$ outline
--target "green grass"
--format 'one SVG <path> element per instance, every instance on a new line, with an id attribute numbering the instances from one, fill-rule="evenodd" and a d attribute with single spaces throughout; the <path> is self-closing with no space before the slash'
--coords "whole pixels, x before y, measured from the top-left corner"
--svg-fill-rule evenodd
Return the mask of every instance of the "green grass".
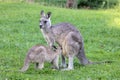
<path id="1" fill-rule="evenodd" d="M 0 3 L 0 80 L 119 80 L 120 78 L 120 25 L 120 15 L 118 10 L 76 10 L 60 8 L 52 7 L 46 7 L 36 4 L 14 3 Z M 46 43 L 39 29 L 39 24 L 40 12 L 41 10 L 50 11 L 52 12 L 52 23 L 55 24 L 61 22 L 68 22 L 74 25 L 79 29 L 82 34 L 83 38 L 84 37 L 86 57 L 92 61 L 107 61 L 105 60 L 115 61 L 115 62 L 107 64 L 100 64 L 84 66 L 79 65 L 79 61 L 75 58 L 74 64 L 75 66 L 75 70 L 71 71 L 59 71 L 50 69 L 50 64 L 48 63 L 45 64 L 45 68 L 42 70 L 35 70 L 33 64 L 31 64 L 30 68 L 24 73 L 19 72 L 20 69 L 23 65 L 24 60 L 27 50 L 32 46 L 36 44 L 42 44 L 46 45 Z"/>

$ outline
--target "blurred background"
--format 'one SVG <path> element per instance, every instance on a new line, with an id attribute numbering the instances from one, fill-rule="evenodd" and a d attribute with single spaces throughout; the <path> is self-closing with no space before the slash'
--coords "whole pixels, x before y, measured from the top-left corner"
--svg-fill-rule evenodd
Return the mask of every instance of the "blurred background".
<path id="1" fill-rule="evenodd" d="M 80 8 L 89 9 L 105 9 L 112 8 L 116 8 L 120 7 L 120 0 L 0 0 L 0 2 L 23 2 L 32 3 L 36 3 L 41 4 L 47 6 L 55 6 L 62 7 L 71 8 L 75 8 L 82 9 Z"/>

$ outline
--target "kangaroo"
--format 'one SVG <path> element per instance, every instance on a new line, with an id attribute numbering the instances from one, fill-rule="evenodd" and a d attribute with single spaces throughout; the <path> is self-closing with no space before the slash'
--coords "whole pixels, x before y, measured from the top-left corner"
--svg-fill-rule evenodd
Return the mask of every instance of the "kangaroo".
<path id="1" fill-rule="evenodd" d="M 77 57 L 82 65 L 90 64 L 93 63 L 89 61 L 86 57 L 84 50 L 84 43 L 82 37 L 80 33 L 72 24 L 68 23 L 62 23 L 54 25 L 51 25 L 51 12 L 49 12 L 45 15 L 44 11 L 42 10 L 40 14 L 41 16 L 40 20 L 40 24 L 39 24 L 41 32 L 42 32 L 45 39 L 46 40 L 50 47 L 54 47 L 54 43 L 56 42 L 62 49 L 62 67 L 66 67 L 65 57 L 68 57 L 68 67 L 64 69 L 66 70 L 70 70 L 74 69 L 74 66 L 73 61 L 75 56 Z"/>
<path id="2" fill-rule="evenodd" d="M 30 61 L 31 62 L 37 63 L 36 64 L 36 68 L 40 69 L 44 68 L 44 63 L 45 61 L 50 62 L 53 64 L 53 68 L 58 69 L 59 69 L 58 63 L 59 59 L 59 55 L 61 52 L 61 48 L 58 47 L 57 50 L 54 51 L 52 50 L 48 47 L 41 45 L 36 45 L 34 46 L 29 50 L 25 59 L 23 68 L 19 71 L 24 72 L 29 68 Z"/>

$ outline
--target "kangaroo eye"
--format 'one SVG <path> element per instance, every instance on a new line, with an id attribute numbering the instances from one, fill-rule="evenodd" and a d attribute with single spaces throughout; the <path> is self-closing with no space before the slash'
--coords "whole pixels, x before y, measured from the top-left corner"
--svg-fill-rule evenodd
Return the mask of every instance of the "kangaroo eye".
<path id="1" fill-rule="evenodd" d="M 45 25 L 47 22 L 48 21 L 44 21 Z"/>

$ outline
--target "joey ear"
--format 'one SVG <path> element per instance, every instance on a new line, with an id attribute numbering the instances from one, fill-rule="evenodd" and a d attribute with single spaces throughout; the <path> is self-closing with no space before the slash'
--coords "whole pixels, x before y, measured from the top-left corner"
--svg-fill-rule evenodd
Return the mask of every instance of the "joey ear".
<path id="1" fill-rule="evenodd" d="M 48 12 L 47 14 L 47 18 L 50 18 L 51 16 L 51 12 Z"/>
<path id="2" fill-rule="evenodd" d="M 41 10 L 40 14 L 42 17 L 46 15 L 45 14 L 43 10 Z"/>

